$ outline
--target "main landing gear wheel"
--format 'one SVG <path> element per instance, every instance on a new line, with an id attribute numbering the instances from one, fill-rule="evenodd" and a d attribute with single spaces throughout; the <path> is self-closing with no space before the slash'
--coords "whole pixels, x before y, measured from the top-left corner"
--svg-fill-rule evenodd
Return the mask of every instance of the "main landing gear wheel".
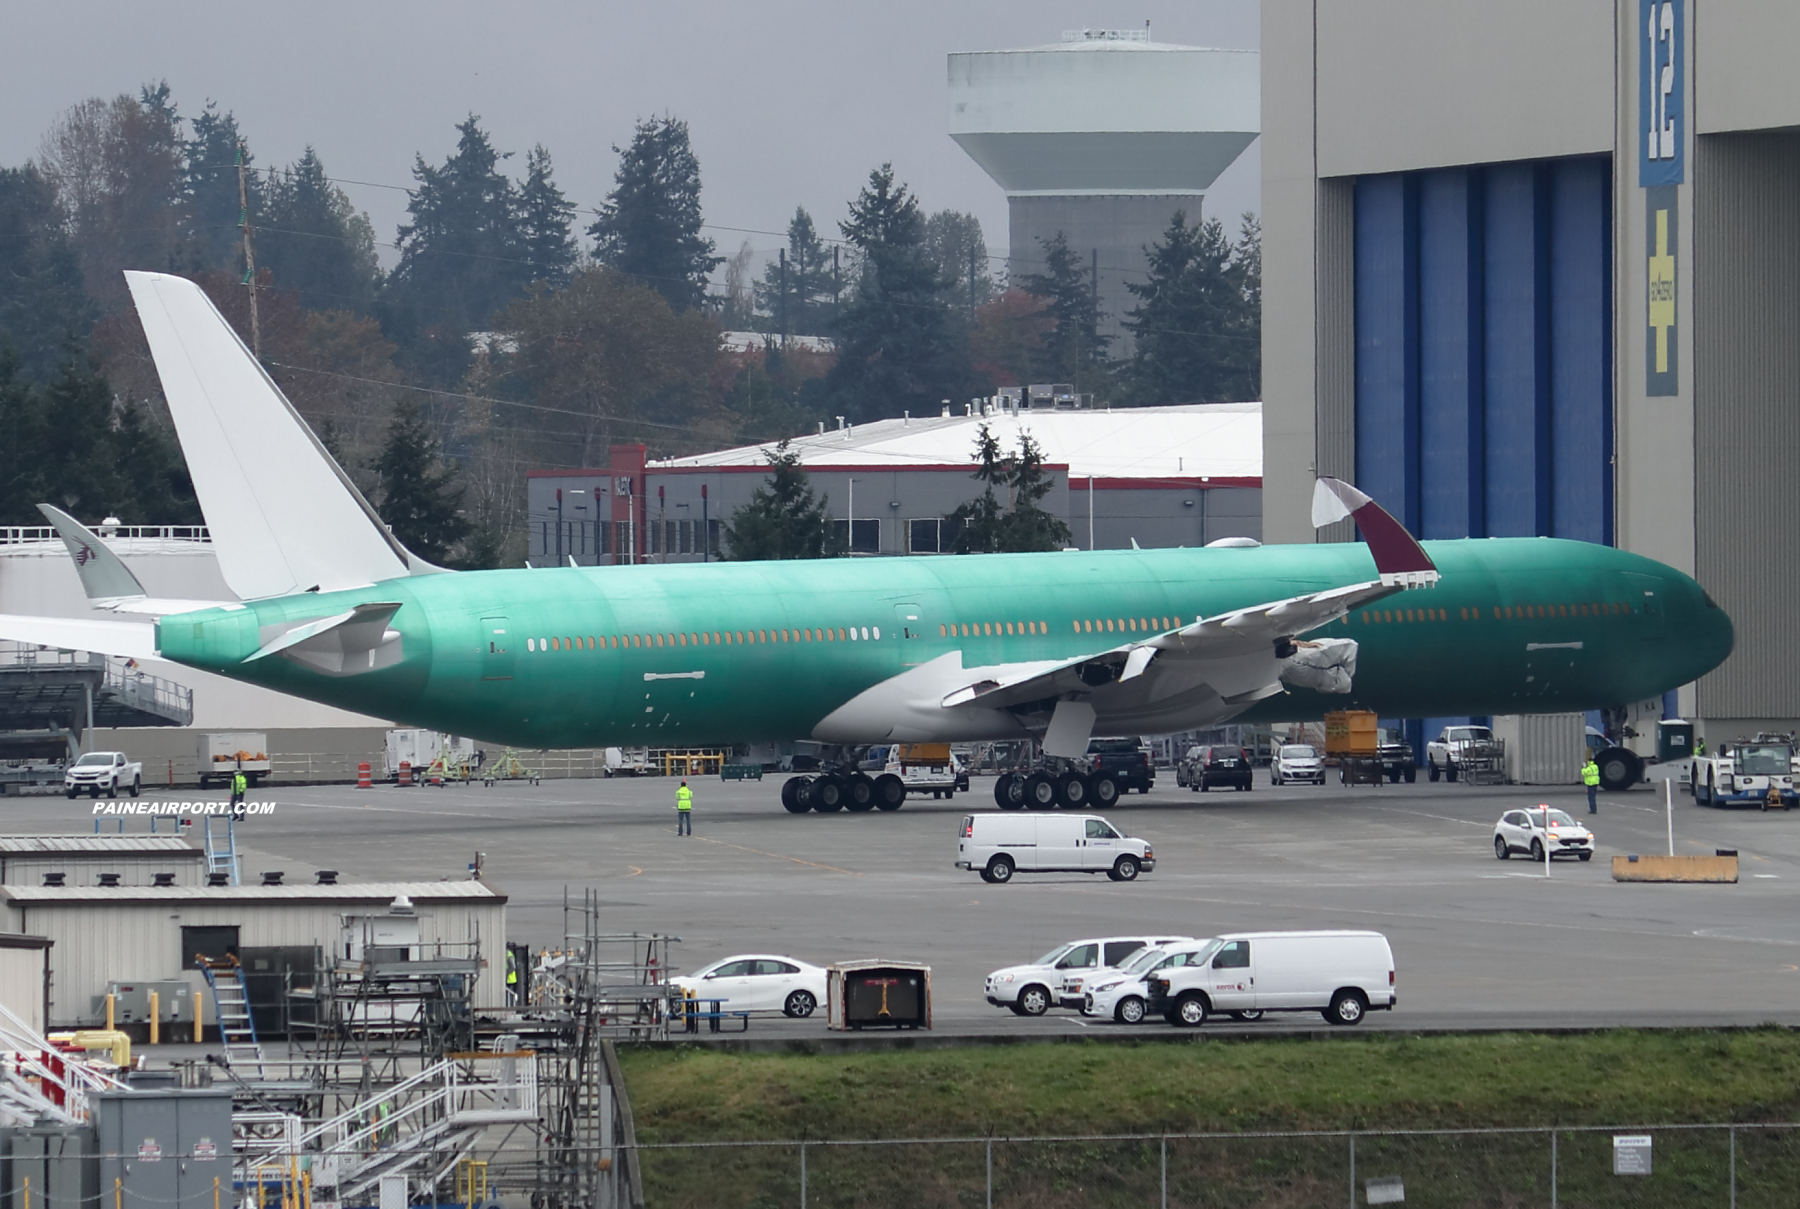
<path id="1" fill-rule="evenodd" d="M 1090 781 L 1090 805 L 1098 809 L 1108 809 L 1116 803 L 1120 795 L 1119 786 L 1111 774 L 1101 773 L 1093 776 Z"/>
<path id="2" fill-rule="evenodd" d="M 847 802 L 849 794 L 848 785 L 844 779 L 834 776 L 822 776 L 813 781 L 813 809 L 820 813 L 832 813 L 843 809 Z"/>
<path id="3" fill-rule="evenodd" d="M 811 809 L 811 800 L 801 802 L 799 795 L 799 788 L 807 782 L 804 777 L 790 777 L 783 783 L 780 793 L 780 799 L 784 809 L 791 813 L 805 813 Z"/>
<path id="4" fill-rule="evenodd" d="M 1024 786 L 1024 778 L 1018 773 L 1005 773 L 997 778 L 994 793 L 996 803 L 1002 810 L 1017 810 L 1025 805 Z"/>
<path id="5" fill-rule="evenodd" d="M 858 772 L 848 780 L 846 807 L 853 812 L 863 812 L 872 809 L 876 803 L 876 792 L 874 780 L 866 774 Z"/>
<path id="6" fill-rule="evenodd" d="M 1629 750 L 1621 747 L 1612 747 L 1601 752 L 1597 758 L 1602 787 L 1613 792 L 1626 790 L 1643 780 L 1644 765 L 1642 759 Z"/>
<path id="7" fill-rule="evenodd" d="M 876 778 L 874 784 L 874 805 L 882 811 L 897 811 L 904 803 L 906 795 L 905 785 L 898 776 L 888 773 Z"/>
<path id="8" fill-rule="evenodd" d="M 1056 784 L 1057 802 L 1059 806 L 1070 809 L 1079 809 L 1087 805 L 1090 795 L 1090 787 L 1086 779 L 1079 774 L 1069 773 L 1057 778 Z"/>
<path id="9" fill-rule="evenodd" d="M 1024 802 L 1028 809 L 1045 810 L 1053 808 L 1057 801 L 1057 789 L 1055 781 L 1047 773 L 1033 773 L 1025 779 Z"/>

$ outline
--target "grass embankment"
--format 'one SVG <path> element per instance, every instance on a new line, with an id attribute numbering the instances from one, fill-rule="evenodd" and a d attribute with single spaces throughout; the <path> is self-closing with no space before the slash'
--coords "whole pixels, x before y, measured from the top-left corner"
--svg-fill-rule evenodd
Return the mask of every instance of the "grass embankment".
<path id="1" fill-rule="evenodd" d="M 1800 1109 L 1800 1035 L 1770 1028 L 1733 1033 L 1630 1031 L 1556 1037 L 1527 1034 L 1414 1037 L 1381 1033 L 1326 1041 L 1276 1037 L 1244 1042 L 1019 1045 L 833 1056 L 736 1054 L 698 1049 L 627 1049 L 621 1056 L 641 1143 L 1187 1133 L 1227 1134 L 1288 1130 L 1380 1130 L 1787 1121 Z M 1168 1154 L 1171 1204 L 1281 1205 L 1342 1204 L 1349 1188 L 1347 1144 L 1343 1139 L 1228 1139 L 1171 1143 Z M 1523 1205 L 1549 1202 L 1549 1138 L 1542 1134 L 1357 1141 L 1359 1175 L 1405 1174 L 1408 1205 Z M 808 1205 L 981 1205 L 985 1194 L 985 1146 L 808 1147 Z M 995 1205 L 1156 1204 L 1162 1159 L 1159 1143 L 1003 1144 L 994 1148 Z M 1685 1204 L 1727 1196 L 1728 1140 L 1723 1130 L 1658 1134 L 1655 1175 L 1635 1180 L 1612 1176 L 1610 1136 L 1570 1133 L 1559 1137 L 1559 1200 L 1570 1204 Z M 798 1156 L 791 1147 L 645 1153 L 646 1192 L 652 1207 L 798 1204 Z M 1792 1204 L 1800 1184 L 1800 1140 L 1787 1132 L 1739 1132 L 1739 1205 Z"/>

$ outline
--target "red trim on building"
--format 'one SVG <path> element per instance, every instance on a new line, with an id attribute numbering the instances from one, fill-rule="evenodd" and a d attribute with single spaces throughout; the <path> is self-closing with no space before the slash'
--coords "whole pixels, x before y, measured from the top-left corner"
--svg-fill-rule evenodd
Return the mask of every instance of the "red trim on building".
<path id="1" fill-rule="evenodd" d="M 831 463 L 802 465 L 809 475 L 821 475 L 843 473 L 900 473 L 937 472 L 971 474 L 975 467 L 975 463 L 935 464 L 924 463 L 840 464 Z M 651 475 L 680 475 L 722 473 L 746 473 L 767 474 L 769 467 L 767 463 L 706 466 L 647 466 L 645 473 Z M 1068 471 L 1067 464 L 1045 464 L 1043 468 L 1050 471 Z"/>
<path id="2" fill-rule="evenodd" d="M 1227 477 L 1223 476 L 1195 477 L 1092 478 L 1071 475 L 1069 481 L 1070 490 L 1086 490 L 1091 481 L 1096 490 L 1151 490 L 1175 487 L 1187 487 L 1200 490 L 1227 488 L 1261 488 L 1263 484 L 1261 477 Z"/>

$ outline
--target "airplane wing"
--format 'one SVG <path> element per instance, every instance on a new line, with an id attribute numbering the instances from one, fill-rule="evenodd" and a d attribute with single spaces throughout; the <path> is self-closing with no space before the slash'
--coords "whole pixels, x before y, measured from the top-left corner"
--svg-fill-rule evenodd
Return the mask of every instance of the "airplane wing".
<path id="1" fill-rule="evenodd" d="M 158 658 L 154 623 L 87 619 L 69 619 L 0 614 L 0 639 L 71 650 L 81 650 L 138 659 Z"/>
<path id="2" fill-rule="evenodd" d="M 215 607 L 236 601 L 210 601 L 150 597 L 137 578 L 100 537 L 65 512 L 42 502 L 38 507 L 56 530 L 69 552 L 79 579 L 91 605 L 108 611 L 158 616 Z"/>
<path id="3" fill-rule="evenodd" d="M 1017 717 L 1024 732 L 1043 730 L 1045 752 L 1063 757 L 1083 754 L 1098 716 L 1123 729 L 1151 731 L 1217 724 L 1291 685 L 1332 693 L 1348 693 L 1355 673 L 1357 643 L 1344 637 L 1306 641 L 1303 636 L 1365 605 L 1398 592 L 1434 585 L 1439 575 L 1424 550 L 1403 527 L 1364 494 L 1335 478 L 1318 480 L 1313 511 L 1316 525 L 1354 516 L 1376 562 L 1377 578 L 1234 609 L 1175 629 L 1064 660 L 962 668 L 960 651 L 943 656 L 865 692 L 826 719 L 814 735 L 827 738 L 834 729 L 868 725 L 885 710 L 894 740 L 942 732 L 956 712 L 1007 711 Z"/>

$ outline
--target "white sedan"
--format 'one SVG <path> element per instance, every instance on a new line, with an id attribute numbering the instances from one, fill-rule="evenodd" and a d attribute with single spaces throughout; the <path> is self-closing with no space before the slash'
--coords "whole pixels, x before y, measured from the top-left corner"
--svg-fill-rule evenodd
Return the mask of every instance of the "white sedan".
<path id="1" fill-rule="evenodd" d="M 1093 987 L 1085 994 L 1081 1012 L 1086 1016 L 1111 1019 L 1124 1024 L 1142 1023 L 1146 1013 L 1147 991 L 1144 981 L 1152 971 L 1185 965 L 1203 950 L 1210 952 L 1211 941 L 1202 939 L 1144 949 L 1118 971 L 1107 971 L 1095 977 Z"/>
<path id="2" fill-rule="evenodd" d="M 1496 859 L 1506 860 L 1515 852 L 1528 855 L 1533 861 L 1544 862 L 1547 844 L 1551 858 L 1572 856 L 1584 862 L 1591 860 L 1595 850 L 1596 838 L 1592 832 L 1563 811 L 1539 807 L 1535 809 L 1519 809 L 1506 812 L 1495 825 L 1493 844 Z M 1546 812 L 1549 817 L 1546 836 Z"/>
<path id="3" fill-rule="evenodd" d="M 792 1018 L 808 1018 L 826 1000 L 827 970 L 783 955 L 752 954 L 726 957 L 689 975 L 670 979 L 672 984 L 702 1001 L 717 1000 L 720 1011 L 782 1012 Z"/>

